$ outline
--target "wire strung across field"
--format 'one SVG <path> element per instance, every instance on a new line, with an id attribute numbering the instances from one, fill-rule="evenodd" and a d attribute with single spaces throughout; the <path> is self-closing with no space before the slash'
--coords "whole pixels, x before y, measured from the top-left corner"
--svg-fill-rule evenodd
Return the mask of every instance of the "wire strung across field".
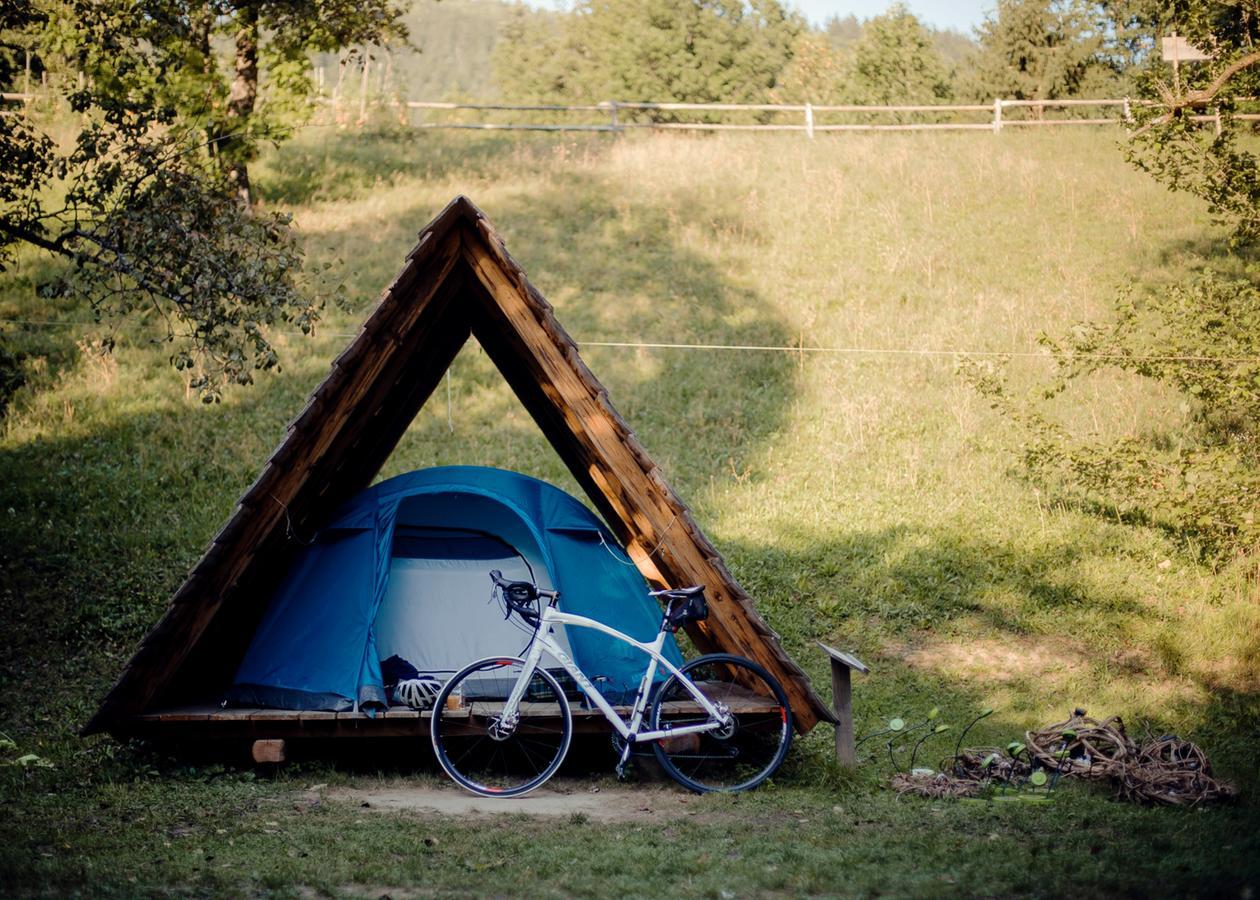
<path id="1" fill-rule="evenodd" d="M 928 357 L 1017 358 L 1053 361 L 1057 358 L 1049 352 L 1031 351 L 916 348 L 904 348 L 840 346 L 731 344 L 631 341 L 579 341 L 579 347 L 700 351 L 770 352 L 806 355 L 883 355 Z M 1234 364 L 1260 364 L 1260 356 L 1226 357 L 1199 355 L 1123 354 L 1082 354 L 1066 355 L 1072 360 L 1155 362 L 1180 362 Z M 42 321 L 0 318 L 0 324 L 49 328 L 85 327 L 99 323 L 68 321 Z M 324 332 L 324 336 L 355 338 L 359 332 Z M 298 331 L 284 331 L 289 336 L 308 336 Z"/>

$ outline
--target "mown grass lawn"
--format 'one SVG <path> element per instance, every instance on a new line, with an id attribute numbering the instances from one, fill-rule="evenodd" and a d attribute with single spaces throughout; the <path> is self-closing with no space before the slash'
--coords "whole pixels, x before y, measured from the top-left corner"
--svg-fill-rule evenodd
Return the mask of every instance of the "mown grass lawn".
<path id="1" fill-rule="evenodd" d="M 1260 844 L 1246 810 L 1158 811 L 1124 806 L 1075 790 L 1064 791 L 1050 808 L 901 801 L 871 784 L 838 792 L 802 785 L 776 786 L 744 796 L 696 798 L 682 814 L 606 823 L 578 815 L 567 818 L 479 815 L 471 820 L 410 813 L 381 813 L 343 802 L 311 802 L 313 780 L 348 780 L 338 773 L 308 772 L 254 784 L 226 776 L 208 781 L 172 774 L 82 791 L 26 792 L 22 821 L 1 825 L 7 894 L 79 892 L 88 895 L 189 894 L 398 897 L 464 895 L 711 897 L 770 895 L 1100 895 L 1199 894 L 1246 896 Z M 648 804 L 660 787 L 642 787 Z M 376 783 L 378 779 L 359 775 L 354 784 Z"/>
<path id="2" fill-rule="evenodd" d="M 1255 793 L 1260 732 L 1260 604 L 1253 563 L 1208 565 L 1178 539 L 1069 505 L 1021 480 L 1015 461 L 1021 435 L 991 412 L 958 375 L 956 351 L 1037 353 L 1037 337 L 1104 314 L 1119 289 L 1155 290 L 1199 267 L 1231 268 L 1247 261 L 1212 255 L 1206 211 L 1127 168 L 1111 133 L 770 138 L 580 140 L 342 134 L 315 128 L 261 163 L 255 179 L 268 204 L 293 209 L 315 259 L 341 260 L 355 308 L 330 312 L 314 338 L 280 335 L 285 368 L 207 408 L 190 395 L 145 324 L 124 324 L 115 357 L 100 359 L 84 339 L 100 327 L 39 327 L 16 322 L 91 322 L 86 310 L 33 297 L 45 264 L 29 257 L 0 283 L 0 314 L 9 343 L 27 351 L 30 382 L 13 400 L 0 440 L 0 730 L 54 768 L 0 770 L 0 891 L 6 894 L 376 892 L 744 895 L 752 893 L 899 894 L 1241 894 L 1260 886 Z M 1080 707 L 1200 741 L 1244 796 L 1234 807 L 1196 811 L 1131 808 L 1086 790 L 1068 790 L 1046 807 L 899 801 L 882 786 L 889 767 L 878 760 L 848 779 L 827 765 L 829 733 L 803 739 L 774 787 L 744 798 L 703 800 L 701 814 L 657 827 L 511 818 L 487 823 L 377 815 L 296 800 L 311 783 L 373 780 L 359 768 L 300 768 L 253 780 L 75 734 L 414 241 L 415 232 L 456 192 L 481 204 L 583 349 L 584 357 L 796 658 L 827 685 L 815 638 L 853 649 L 876 669 L 855 686 L 860 733 L 936 706 L 956 726 L 986 704 L 998 710 L 974 732 L 975 743 L 1001 743 Z M 578 490 L 482 354 L 470 344 L 381 475 L 455 461 L 514 468 Z M 1102 375 L 1057 401 L 1056 415 L 1076 433 L 1175 440 L 1187 423 L 1177 400 L 1129 377 Z M 626 341 L 832 348 L 832 352 L 657 350 L 596 346 Z M 1006 363 L 1015 385 L 1033 389 L 1051 370 L 1042 358 L 1022 355 Z"/>

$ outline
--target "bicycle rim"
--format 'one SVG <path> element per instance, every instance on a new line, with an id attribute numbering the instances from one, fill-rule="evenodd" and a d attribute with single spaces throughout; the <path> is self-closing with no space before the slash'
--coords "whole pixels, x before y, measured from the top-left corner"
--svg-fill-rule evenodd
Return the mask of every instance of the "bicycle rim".
<path id="1" fill-rule="evenodd" d="M 716 654 L 694 659 L 681 670 L 711 703 L 726 705 L 733 715 L 733 727 L 715 731 L 668 738 L 653 742 L 653 750 L 662 767 L 681 785 L 698 792 L 732 792 L 753 789 L 772 775 L 785 758 L 792 739 L 792 717 L 787 698 L 778 682 L 757 664 L 736 655 Z M 675 675 L 664 684 L 653 702 L 651 720 L 653 730 L 706 723 L 710 718 Z"/>
<path id="2" fill-rule="evenodd" d="M 440 765 L 454 781 L 471 792 L 490 797 L 521 796 L 539 787 L 551 777 L 563 761 L 571 740 L 572 723 L 569 705 L 555 678 L 541 668 L 535 669 L 519 707 L 520 718 L 516 726 L 502 729 L 501 710 L 524 669 L 523 660 L 503 657 L 475 661 L 450 679 L 436 698 L 431 726 L 434 750 Z"/>

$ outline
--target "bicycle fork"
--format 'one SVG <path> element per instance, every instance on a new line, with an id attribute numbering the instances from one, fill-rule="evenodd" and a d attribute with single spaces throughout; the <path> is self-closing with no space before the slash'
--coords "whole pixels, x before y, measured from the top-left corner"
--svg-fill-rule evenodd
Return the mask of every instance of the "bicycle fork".
<path id="1" fill-rule="evenodd" d="M 650 688 L 654 680 L 658 664 L 655 657 L 649 657 L 649 663 L 636 695 L 629 724 L 629 729 L 616 766 L 616 774 L 619 780 L 624 780 L 625 772 L 642 726 L 650 693 Z"/>

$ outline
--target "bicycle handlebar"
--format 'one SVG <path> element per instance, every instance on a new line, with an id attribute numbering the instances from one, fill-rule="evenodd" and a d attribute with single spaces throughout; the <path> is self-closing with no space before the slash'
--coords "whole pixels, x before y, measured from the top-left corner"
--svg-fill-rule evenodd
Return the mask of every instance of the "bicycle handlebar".
<path id="1" fill-rule="evenodd" d="M 553 599 L 559 596 L 559 591 L 542 589 L 528 582 L 518 582 L 504 578 L 501 571 L 496 569 L 489 572 L 491 578 L 495 585 L 501 589 L 506 590 L 515 584 L 523 584 L 527 585 L 540 597 L 549 599 Z"/>

